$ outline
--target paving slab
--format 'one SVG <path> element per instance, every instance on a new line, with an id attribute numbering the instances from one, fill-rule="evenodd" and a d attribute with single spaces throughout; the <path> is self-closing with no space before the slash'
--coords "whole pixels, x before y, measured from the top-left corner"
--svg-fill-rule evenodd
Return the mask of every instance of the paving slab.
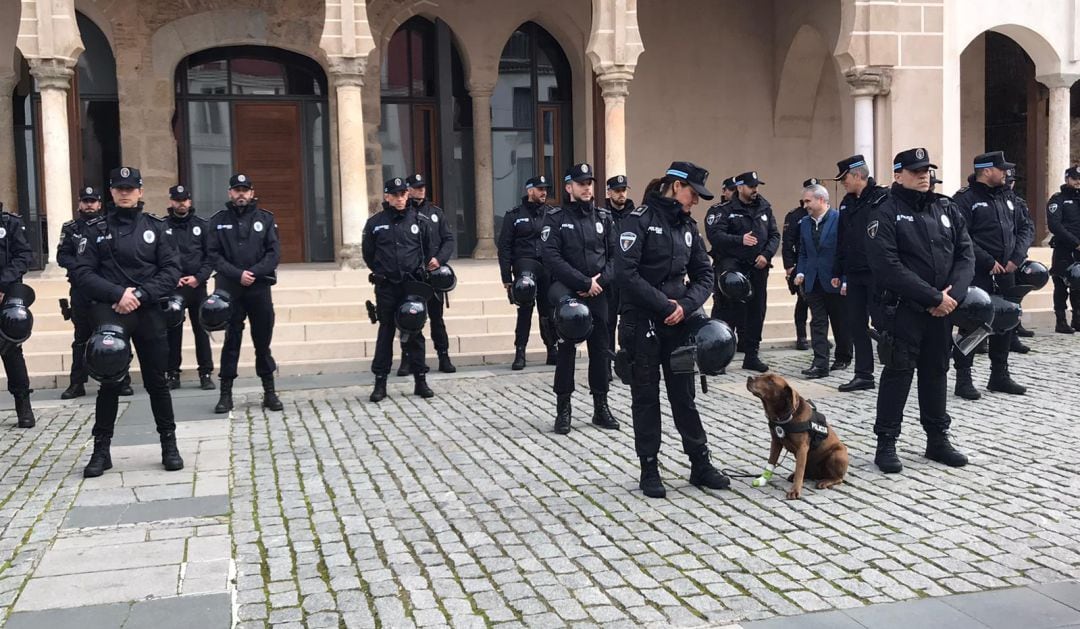
<path id="1" fill-rule="evenodd" d="M 135 503 L 118 507 L 77 507 L 70 510 L 64 521 L 64 528 L 79 528 L 108 526 L 182 518 L 190 518 L 223 515 L 229 513 L 229 497 L 225 494 Z"/>
<path id="2" fill-rule="evenodd" d="M 162 629 L 229 629 L 232 625 L 232 606 L 230 594 L 225 593 L 196 596 L 186 596 L 157 600 L 137 602 L 131 608 L 123 629 L 141 629 L 145 628 Z"/>
<path id="3" fill-rule="evenodd" d="M 184 560 L 185 543 L 183 539 L 139 542 L 115 546 L 100 546 L 84 547 L 65 550 L 49 549 L 35 571 L 35 577 L 107 571 L 157 566 L 178 565 Z"/>
<path id="4" fill-rule="evenodd" d="M 1053 599 L 1074 609 L 1080 610 L 1080 583 L 1076 582 L 1061 582 L 1057 583 L 1040 584 L 1031 586 L 1031 589 Z"/>
<path id="5" fill-rule="evenodd" d="M 1080 611 L 1063 604 L 1030 588 L 1018 588 L 989 592 L 982 592 L 959 596 L 942 598 L 942 602 L 985 624 L 992 629 L 1014 629 L 1020 627 L 1027 629 L 1050 629 L 1069 624 L 1080 624 Z"/>
<path id="6" fill-rule="evenodd" d="M 15 611 L 41 610 L 64 607 L 69 608 L 107 603 L 126 602 L 156 597 L 176 596 L 179 577 L 179 565 L 172 565 L 97 572 L 90 579 L 84 574 L 32 578 L 19 596 L 15 606 Z"/>
<path id="7" fill-rule="evenodd" d="M 5 629 L 122 629 L 131 607 L 129 603 L 116 603 L 112 604 L 86 606 L 70 609 L 52 609 L 30 612 L 19 612 L 11 615 L 4 625 Z"/>

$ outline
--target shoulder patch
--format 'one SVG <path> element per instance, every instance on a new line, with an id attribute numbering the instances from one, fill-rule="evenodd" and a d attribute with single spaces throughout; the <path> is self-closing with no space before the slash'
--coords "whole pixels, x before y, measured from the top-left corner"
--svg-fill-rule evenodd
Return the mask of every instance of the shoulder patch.
<path id="1" fill-rule="evenodd" d="M 74 225 L 76 221 L 75 220 L 71 220 L 66 222 L 61 227 L 66 228 Z"/>
<path id="2" fill-rule="evenodd" d="M 548 212 L 549 215 L 553 215 L 562 212 L 562 207 L 552 207 Z"/>
<path id="3" fill-rule="evenodd" d="M 872 239 L 876 238 L 879 228 L 879 220 L 873 220 L 868 224 L 867 229 L 867 235 Z"/>
<path id="4" fill-rule="evenodd" d="M 649 209 L 649 205 L 642 205 L 634 208 L 630 213 L 630 215 L 635 216 L 641 216 L 645 214 Z"/>
<path id="5" fill-rule="evenodd" d="M 888 198 L 889 195 L 887 191 L 885 191 L 870 201 L 870 206 L 875 207 L 879 205 Z"/>
<path id="6" fill-rule="evenodd" d="M 145 216 L 154 220 L 160 223 L 164 223 L 165 219 L 154 214 L 148 213 L 144 213 L 144 217 Z"/>
<path id="7" fill-rule="evenodd" d="M 95 225 L 102 223 L 105 219 L 105 217 L 100 215 L 87 220 L 86 223 L 88 226 Z"/>
<path id="8" fill-rule="evenodd" d="M 620 247 L 623 252 L 626 252 L 634 246 L 638 237 L 636 233 L 630 231 L 621 233 L 619 239 Z"/>
<path id="9" fill-rule="evenodd" d="M 221 209 L 214 213 L 210 218 L 212 219 L 228 211 L 227 209 Z"/>

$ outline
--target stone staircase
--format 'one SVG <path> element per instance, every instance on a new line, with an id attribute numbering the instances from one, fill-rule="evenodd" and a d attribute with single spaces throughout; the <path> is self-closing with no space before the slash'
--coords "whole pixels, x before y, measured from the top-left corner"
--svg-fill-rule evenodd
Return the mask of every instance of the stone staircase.
<path id="1" fill-rule="evenodd" d="M 367 372 L 375 350 L 376 327 L 368 321 L 363 302 L 374 297 L 365 271 L 344 271 L 331 264 L 283 265 L 274 294 L 277 315 L 273 351 L 282 375 L 312 375 L 337 372 Z M 510 363 L 513 356 L 513 333 L 517 309 L 508 302 L 495 261 L 455 260 L 452 264 L 459 278 L 458 286 L 451 296 L 446 319 L 453 361 L 460 366 Z M 57 300 L 68 295 L 65 279 L 31 272 L 25 280 L 37 291 L 34 336 L 23 346 L 34 388 L 66 387 L 71 355 L 72 325 L 61 318 Z M 795 299 L 788 292 L 778 263 L 769 282 L 769 309 L 763 336 L 767 346 L 782 346 L 795 340 L 791 321 Z M 1025 321 L 1030 325 L 1041 325 L 1052 320 L 1051 286 L 1025 299 Z M 186 328 L 184 351 L 185 380 L 193 379 L 196 363 L 189 323 Z M 249 337 L 245 338 L 240 361 L 240 376 L 254 376 L 254 356 Z M 544 351 L 534 319 L 528 354 L 532 365 L 542 364 Z M 216 365 L 224 332 L 211 335 Z M 1033 250 L 1033 258 L 1049 263 L 1049 249 Z M 433 364 L 433 349 L 428 339 L 429 364 Z M 138 379 L 137 370 L 133 364 L 133 376 Z"/>

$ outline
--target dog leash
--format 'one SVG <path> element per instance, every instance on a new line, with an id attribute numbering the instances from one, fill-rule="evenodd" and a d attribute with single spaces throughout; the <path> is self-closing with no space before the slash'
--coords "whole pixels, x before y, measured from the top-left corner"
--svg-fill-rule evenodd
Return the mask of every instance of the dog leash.
<path id="1" fill-rule="evenodd" d="M 721 473 L 730 478 L 755 478 L 751 486 L 758 487 L 764 486 L 772 477 L 776 468 L 783 464 L 786 460 L 789 453 L 785 449 L 782 454 L 781 458 L 775 466 L 767 466 L 760 474 L 743 472 L 738 470 L 728 469 L 722 469 Z"/>

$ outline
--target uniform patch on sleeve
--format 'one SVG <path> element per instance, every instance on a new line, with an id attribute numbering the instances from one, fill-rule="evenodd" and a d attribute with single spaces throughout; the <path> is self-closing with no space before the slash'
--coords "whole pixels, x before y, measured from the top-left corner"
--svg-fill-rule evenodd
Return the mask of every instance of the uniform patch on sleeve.
<path id="1" fill-rule="evenodd" d="M 941 222 L 946 228 L 950 228 L 952 227 L 951 222 L 947 214 L 942 214 L 941 217 Z"/>
<path id="2" fill-rule="evenodd" d="M 636 242 L 638 235 L 633 232 L 625 232 L 620 235 L 620 247 L 623 252 L 627 252 Z"/>
<path id="3" fill-rule="evenodd" d="M 707 225 L 712 226 L 715 222 L 716 218 L 716 214 L 709 214 L 707 217 L 706 221 Z"/>
<path id="4" fill-rule="evenodd" d="M 691 232 L 687 231 L 684 235 L 684 240 L 687 247 L 690 248 L 692 245 L 693 240 L 693 236 Z"/>
<path id="5" fill-rule="evenodd" d="M 879 220 L 874 220 L 868 224 L 867 229 L 867 234 L 871 239 L 875 238 L 878 232 L 879 226 Z"/>
<path id="6" fill-rule="evenodd" d="M 550 235 L 551 230 L 550 226 L 544 226 L 541 231 L 541 240 L 545 242 L 547 241 Z"/>
<path id="7" fill-rule="evenodd" d="M 1056 213 L 1058 209 L 1058 205 L 1057 203 L 1053 203 L 1048 206 L 1048 211 L 1051 215 L 1052 214 Z"/>

